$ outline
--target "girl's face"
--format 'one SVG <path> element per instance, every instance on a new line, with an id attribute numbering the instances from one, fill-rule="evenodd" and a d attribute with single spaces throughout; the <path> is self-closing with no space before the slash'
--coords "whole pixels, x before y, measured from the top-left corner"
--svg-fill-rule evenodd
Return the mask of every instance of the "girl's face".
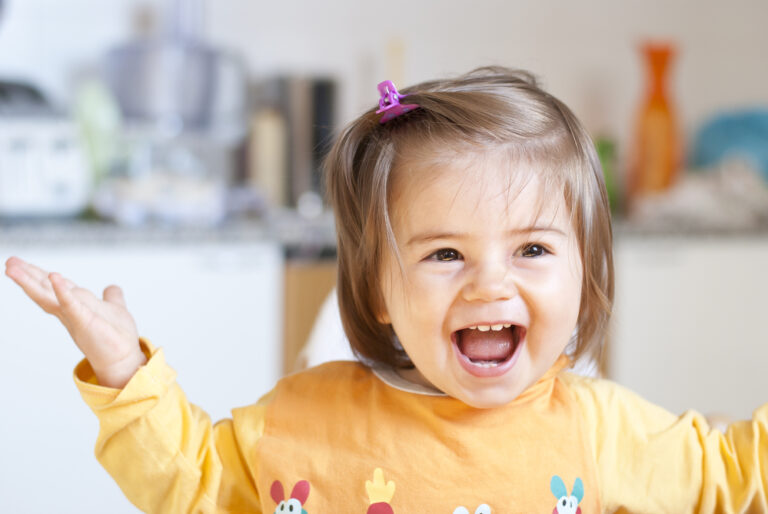
<path id="1" fill-rule="evenodd" d="M 528 166 L 511 164 L 502 157 L 484 158 L 476 155 L 437 165 L 413 163 L 401 167 L 395 181 L 390 209 L 394 233 L 402 259 L 402 271 L 393 253 L 385 257 L 381 275 L 384 304 L 379 320 L 390 324 L 417 369 L 402 372 L 407 378 L 428 384 L 474 407 L 487 408 L 509 403 L 540 378 L 554 364 L 570 340 L 578 319 L 582 280 L 582 265 L 578 245 L 562 195 L 552 194 L 542 198 L 539 180 Z"/>

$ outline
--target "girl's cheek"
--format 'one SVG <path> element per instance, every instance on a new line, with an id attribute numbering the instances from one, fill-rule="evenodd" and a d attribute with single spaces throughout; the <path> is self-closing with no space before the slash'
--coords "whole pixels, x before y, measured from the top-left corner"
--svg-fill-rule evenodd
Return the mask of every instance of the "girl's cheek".
<path id="1" fill-rule="evenodd" d="M 512 270 L 513 278 L 513 282 L 520 288 L 530 289 L 534 291 L 549 291 L 553 288 L 562 287 L 562 276 L 556 272 L 549 266 L 538 264 L 529 264 L 522 266 L 517 266 Z"/>
<path id="2" fill-rule="evenodd" d="M 461 280 L 462 274 L 462 270 L 461 266 L 456 264 L 436 263 L 427 262 L 415 267 L 409 275 L 409 282 L 413 283 L 434 284 L 440 284 L 449 285 L 454 284 Z"/>
<path id="3" fill-rule="evenodd" d="M 425 275 L 427 276 L 419 276 L 413 279 L 408 282 L 406 294 L 412 298 L 433 298 L 436 296 L 444 295 L 446 290 L 451 287 L 452 281 L 441 276 Z"/>

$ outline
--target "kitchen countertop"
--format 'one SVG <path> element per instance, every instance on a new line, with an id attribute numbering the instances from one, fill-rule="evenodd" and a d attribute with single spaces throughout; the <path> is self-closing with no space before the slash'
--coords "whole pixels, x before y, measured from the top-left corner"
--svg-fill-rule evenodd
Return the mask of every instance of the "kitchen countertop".
<path id="1" fill-rule="evenodd" d="M 21 220 L 0 219 L 0 246 L 32 246 L 128 244 L 164 243 L 181 244 L 250 242 L 267 240 L 277 242 L 284 246 L 288 257 L 322 258 L 334 256 L 336 243 L 333 216 L 328 210 L 315 219 L 305 219 L 292 210 L 284 209 L 264 217 L 232 219 L 218 226 L 179 226 L 149 225 L 137 227 L 120 226 L 108 221 L 81 219 Z M 614 223 L 614 235 L 616 239 L 649 237 L 681 237 L 695 239 L 720 238 L 768 238 L 768 224 L 748 227 L 699 227 L 674 225 L 660 226 L 636 226 L 622 219 Z"/>
<path id="2" fill-rule="evenodd" d="M 747 226 L 711 226 L 688 224 L 668 223 L 663 225 L 659 224 L 652 224 L 638 225 L 623 219 L 613 222 L 614 238 L 618 239 L 627 238 L 662 237 L 696 239 L 721 238 L 768 238 L 768 222 Z"/>
<path id="3" fill-rule="evenodd" d="M 329 211 L 313 219 L 307 219 L 290 210 L 282 210 L 264 217 L 233 219 L 216 226 L 182 226 L 148 225 L 137 227 L 120 226 L 108 221 L 81 219 L 12 220 L 0 218 L 0 246 L 32 246 L 130 244 L 162 243 L 181 244 L 220 243 L 243 243 L 268 240 L 277 242 L 284 246 L 289 257 L 308 257 L 321 258 L 335 254 L 335 232 L 333 218 Z"/>

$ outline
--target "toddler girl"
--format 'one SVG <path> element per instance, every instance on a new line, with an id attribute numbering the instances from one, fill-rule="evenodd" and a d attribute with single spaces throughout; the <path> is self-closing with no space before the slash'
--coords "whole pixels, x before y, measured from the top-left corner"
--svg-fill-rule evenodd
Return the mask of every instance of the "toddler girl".
<path id="1" fill-rule="evenodd" d="M 60 318 L 85 356 L 74 372 L 78 388 L 101 422 L 95 454 L 134 504 L 148 512 L 388 513 L 631 512 L 766 512 L 767 407 L 757 410 L 753 421 L 734 424 L 725 435 L 710 430 L 701 416 L 690 412 L 677 418 L 614 384 L 565 372 L 576 358 L 599 351 L 611 310 L 613 277 L 609 212 L 600 167 L 587 133 L 565 105 L 540 89 L 529 73 L 485 67 L 453 80 L 425 82 L 399 94 L 391 83 L 380 84 L 381 103 L 345 128 L 326 160 L 327 188 L 336 215 L 338 238 L 338 297 L 344 330 L 361 362 L 334 362 L 284 378 L 257 404 L 233 410 L 231 418 L 212 425 L 206 414 L 187 401 L 161 351 L 140 338 L 117 286 L 106 288 L 102 300 L 65 279 L 11 257 L 6 271 L 40 307 Z"/>

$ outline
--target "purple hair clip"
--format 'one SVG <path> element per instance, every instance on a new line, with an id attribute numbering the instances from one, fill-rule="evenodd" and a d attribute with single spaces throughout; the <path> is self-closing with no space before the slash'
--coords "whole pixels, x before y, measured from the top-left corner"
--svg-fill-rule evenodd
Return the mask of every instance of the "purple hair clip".
<path id="1" fill-rule="evenodd" d="M 399 94 L 396 88 L 391 80 L 386 80 L 378 84 L 378 90 L 381 96 L 379 103 L 379 110 L 376 111 L 377 114 L 384 113 L 379 122 L 382 124 L 400 115 L 420 107 L 416 104 L 401 104 L 400 100 L 409 95 L 403 95 Z"/>

